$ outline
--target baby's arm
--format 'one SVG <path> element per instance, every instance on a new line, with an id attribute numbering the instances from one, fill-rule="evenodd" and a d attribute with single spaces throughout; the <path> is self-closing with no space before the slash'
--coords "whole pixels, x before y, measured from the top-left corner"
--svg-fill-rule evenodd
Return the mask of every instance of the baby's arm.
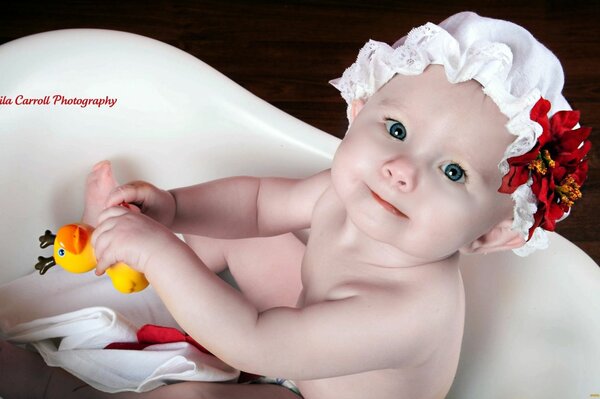
<path id="1" fill-rule="evenodd" d="M 256 374 L 282 376 L 293 379 L 313 379 L 352 374 L 367 371 L 412 366 L 426 359 L 427 351 L 433 350 L 429 338 L 436 330 L 435 322 L 426 315 L 434 313 L 407 295 L 389 292 L 380 288 L 355 291 L 351 296 L 322 302 L 301 309 L 291 308 L 275 308 L 260 313 L 239 293 L 224 283 L 206 268 L 199 267 L 194 255 L 190 250 L 184 259 L 177 259 L 178 273 L 161 273 L 159 268 L 149 269 L 147 275 L 168 308 L 183 328 L 218 357 L 235 367 Z"/>
<path id="2" fill-rule="evenodd" d="M 144 213 L 169 227 L 175 232 L 179 233 L 201 235 L 216 238 L 239 238 L 276 235 L 309 227 L 314 204 L 329 185 L 330 175 L 328 170 L 304 179 L 240 177 L 233 177 L 208 182 L 192 186 L 165 191 L 143 182 L 135 182 L 119 187 L 112 192 L 107 202 L 107 206 L 114 206 L 124 202 L 139 204 Z"/>
<path id="3" fill-rule="evenodd" d="M 171 227 L 173 231 L 190 234 L 203 235 L 218 238 L 237 238 L 276 235 L 309 227 L 314 205 L 329 184 L 329 171 L 325 171 L 305 179 L 237 177 L 223 179 L 170 191 L 176 201 L 176 213 Z"/>

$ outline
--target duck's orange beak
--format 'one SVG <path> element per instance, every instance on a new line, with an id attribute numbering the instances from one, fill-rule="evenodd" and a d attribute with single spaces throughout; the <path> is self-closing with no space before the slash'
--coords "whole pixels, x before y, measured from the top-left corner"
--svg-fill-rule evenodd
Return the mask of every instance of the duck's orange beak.
<path id="1" fill-rule="evenodd" d="M 86 246 L 90 238 L 89 231 L 85 228 L 76 224 L 68 224 L 59 229 L 56 236 L 56 242 L 68 251 L 74 254 L 80 254 Z"/>

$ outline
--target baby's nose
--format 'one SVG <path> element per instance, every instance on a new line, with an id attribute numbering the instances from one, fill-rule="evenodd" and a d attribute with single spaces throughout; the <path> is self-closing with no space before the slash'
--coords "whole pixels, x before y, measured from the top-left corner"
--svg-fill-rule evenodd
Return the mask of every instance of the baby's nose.
<path id="1" fill-rule="evenodd" d="M 406 192 L 412 191 L 415 188 L 417 176 L 415 167 L 413 166 L 411 162 L 404 158 L 396 158 L 385 163 L 382 168 L 382 172 L 385 179 L 393 186 L 401 191 Z"/>

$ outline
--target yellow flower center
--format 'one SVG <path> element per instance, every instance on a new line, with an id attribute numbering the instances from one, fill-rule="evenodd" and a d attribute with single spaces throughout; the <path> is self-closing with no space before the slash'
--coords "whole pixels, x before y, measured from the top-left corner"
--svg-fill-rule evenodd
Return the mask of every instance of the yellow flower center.
<path id="1" fill-rule="evenodd" d="M 580 190 L 580 187 L 571 175 L 569 175 L 563 179 L 559 186 L 555 188 L 556 193 L 560 196 L 560 202 L 564 204 L 568 207 L 571 207 L 574 203 L 574 201 L 579 199 L 583 196 Z"/>
<path id="2" fill-rule="evenodd" d="M 553 161 L 548 150 L 544 149 L 537 157 L 537 158 L 529 163 L 528 168 L 534 171 L 543 176 L 547 173 L 548 167 L 553 168 L 555 167 L 555 161 Z"/>

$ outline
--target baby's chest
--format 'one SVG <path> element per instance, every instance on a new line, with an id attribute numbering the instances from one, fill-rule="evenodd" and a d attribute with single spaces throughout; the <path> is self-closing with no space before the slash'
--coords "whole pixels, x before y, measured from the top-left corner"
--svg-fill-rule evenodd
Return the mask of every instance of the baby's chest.
<path id="1" fill-rule="evenodd" d="M 305 254 L 302 265 L 302 281 L 305 299 L 304 306 L 317 302 L 330 299 L 339 299 L 339 295 L 335 295 L 335 291 L 338 291 L 347 281 L 352 280 L 352 276 L 344 270 L 345 268 L 339 256 L 344 256 L 329 245 L 319 242 L 317 243 L 313 242 L 308 245 Z"/>
<path id="2" fill-rule="evenodd" d="M 306 300 L 305 305 L 319 301 L 339 299 L 351 295 L 348 288 L 363 280 L 364 276 L 360 271 L 360 266 L 352 255 L 352 248 L 349 248 L 340 233 L 339 224 L 342 223 L 334 209 L 320 209 L 323 213 L 311 226 L 311 231 L 302 264 L 302 279 Z M 319 209 L 317 208 L 315 214 L 319 217 Z"/>

